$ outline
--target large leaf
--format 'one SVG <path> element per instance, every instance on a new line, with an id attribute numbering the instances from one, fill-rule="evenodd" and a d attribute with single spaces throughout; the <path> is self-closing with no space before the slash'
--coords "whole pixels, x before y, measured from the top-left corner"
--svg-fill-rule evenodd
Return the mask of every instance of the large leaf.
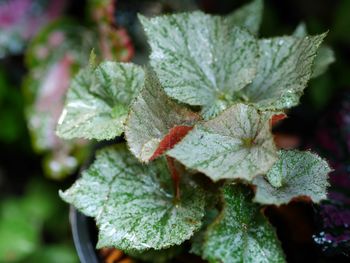
<path id="1" fill-rule="evenodd" d="M 161 146 L 162 142 L 171 129 L 175 129 L 175 134 L 170 134 L 164 149 L 160 149 L 160 153 L 172 147 L 177 141 L 182 139 L 183 135 L 193 126 L 195 121 L 198 120 L 198 115 L 168 98 L 160 84 L 154 72 L 147 70 L 145 80 L 145 85 L 142 91 L 132 105 L 126 125 L 125 133 L 131 152 L 139 159 L 146 162 L 150 160 Z M 187 127 L 182 134 L 178 126 Z"/>
<path id="2" fill-rule="evenodd" d="M 72 204 L 87 215 L 95 217 L 99 228 L 99 236 L 98 247 L 113 246 L 126 251 L 130 250 L 161 249 L 180 244 L 191 236 L 201 225 L 201 220 L 204 214 L 205 199 L 202 190 L 190 179 L 183 177 L 181 181 L 181 201 L 175 201 L 172 182 L 164 159 L 158 160 L 147 166 L 140 164 L 128 151 L 124 145 L 118 145 L 100 151 L 95 162 L 71 188 L 60 194 L 63 199 Z"/>
<path id="3" fill-rule="evenodd" d="M 248 4 L 247 4 L 236 10 L 231 14 L 226 16 L 226 18 L 231 25 L 240 26 L 244 27 L 256 35 L 257 35 L 259 30 L 262 19 L 263 11 L 263 1 L 261 0 L 255 0 Z"/>
<path id="4" fill-rule="evenodd" d="M 124 130 L 124 123 L 126 119 L 129 105 L 133 99 L 138 93 L 143 84 L 144 74 L 141 67 L 127 63 L 107 62 L 103 62 L 95 69 L 90 66 L 79 73 L 73 80 L 67 95 L 66 103 L 58 123 L 57 134 L 62 138 L 68 139 L 77 138 L 98 139 L 96 140 L 111 139 L 120 135 Z"/>
<path id="5" fill-rule="evenodd" d="M 257 186 L 256 190 L 255 201 L 264 204 L 277 204 L 275 205 L 285 204 L 297 197 L 309 197 L 314 202 L 318 202 L 323 199 L 327 199 L 328 174 L 331 170 L 328 165 L 327 162 L 311 152 L 303 152 L 295 150 L 291 151 L 281 151 L 279 160 L 278 160 L 267 174 L 266 178 L 262 176 L 256 177 L 253 182 Z"/>
<path id="6" fill-rule="evenodd" d="M 253 107 L 242 104 L 236 104 L 217 117 L 204 123 L 196 125 L 194 129 L 178 144 L 174 148 L 167 153 L 190 168 L 198 170 L 206 174 L 213 180 L 239 178 L 250 180 L 256 175 L 266 173 L 277 159 L 277 154 L 270 129 L 270 119 L 272 112 L 260 113 Z"/>
<path id="7" fill-rule="evenodd" d="M 150 19 L 140 16 L 141 21 L 147 34 L 152 51 L 150 58 L 152 65 L 157 73 L 168 95 L 182 102 L 194 105 L 204 105 L 204 115 L 209 118 L 226 108 L 235 99 L 236 93 L 252 81 L 255 75 L 258 53 L 256 39 L 245 30 L 231 25 L 227 19 L 217 16 L 212 16 L 197 12 L 156 17 Z"/>
<path id="8" fill-rule="evenodd" d="M 226 185 L 223 189 L 224 208 L 222 212 L 213 224 L 207 230 L 202 249 L 202 256 L 210 262 L 219 262 L 228 263 L 243 262 L 247 263 L 254 262 L 254 263 L 261 262 L 267 263 L 278 262 L 284 262 L 284 258 L 283 253 L 273 227 L 269 223 L 260 211 L 260 207 L 251 202 L 251 195 L 249 191 L 242 186 L 234 185 Z"/>
<path id="9" fill-rule="evenodd" d="M 313 67 L 313 72 L 311 78 L 315 78 L 325 73 L 331 63 L 335 62 L 335 56 L 334 52 L 331 48 L 326 45 L 321 45 L 321 46 L 315 59 Z M 293 34 L 293 36 L 301 38 L 302 38 L 308 35 L 307 34 L 306 26 L 304 23 L 300 23 L 296 29 Z"/>
<path id="10" fill-rule="evenodd" d="M 305 87 L 311 76 L 312 72 L 312 66 L 318 49 L 326 34 L 322 34 L 314 36 L 302 38 L 290 37 L 279 37 L 259 40 L 260 54 L 260 59 L 258 65 L 257 75 L 253 82 L 242 91 L 242 99 L 246 100 L 254 104 L 261 109 L 284 109 L 297 105 Z"/>

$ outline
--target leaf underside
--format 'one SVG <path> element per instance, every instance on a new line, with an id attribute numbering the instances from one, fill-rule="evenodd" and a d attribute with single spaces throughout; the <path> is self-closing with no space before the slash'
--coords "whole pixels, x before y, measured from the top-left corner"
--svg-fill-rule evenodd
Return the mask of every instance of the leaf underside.
<path id="1" fill-rule="evenodd" d="M 191 237 L 196 230 L 201 226 L 201 220 L 204 214 L 205 198 L 201 189 L 187 177 L 183 176 L 180 184 L 181 188 L 181 200 L 177 202 L 174 201 L 173 185 L 164 159 L 160 159 L 147 166 L 140 164 L 128 151 L 125 145 L 117 145 L 100 151 L 97 155 L 97 159 L 93 164 L 71 188 L 64 192 L 60 192 L 61 197 L 67 202 L 73 205 L 86 215 L 95 217 L 99 230 L 99 238 L 97 247 L 112 246 L 127 251 L 154 249 L 161 249 L 180 244 Z"/>
<path id="2" fill-rule="evenodd" d="M 213 180 L 241 178 L 249 181 L 257 175 L 266 173 L 277 159 L 277 154 L 272 135 L 270 131 L 270 122 L 271 112 L 260 113 L 253 107 L 242 104 L 236 104 L 217 117 L 202 124 L 198 124 L 184 139 L 168 152 L 168 154 L 181 162 L 189 168 L 195 169 L 207 175 Z"/>
<path id="3" fill-rule="evenodd" d="M 273 228 L 261 212 L 259 206 L 251 202 L 251 194 L 245 187 L 237 185 L 226 185 L 223 189 L 223 194 L 224 208 L 220 215 L 208 229 L 205 236 L 202 251 L 202 256 L 210 262 L 221 262 L 225 263 L 246 262 L 264 262 L 268 263 L 275 262 L 285 262 L 283 253 L 275 232 Z"/>
<path id="4" fill-rule="evenodd" d="M 295 150 L 291 151 L 282 150 L 279 159 L 267 174 L 266 178 L 262 176 L 256 177 L 253 182 L 257 186 L 256 190 L 255 201 L 264 204 L 272 204 L 279 205 L 289 203 L 293 198 L 302 197 L 309 197 L 314 203 L 327 198 L 328 174 L 331 170 L 328 165 L 327 162 L 311 152 L 303 152 Z"/>
<path id="5" fill-rule="evenodd" d="M 80 71 L 73 80 L 67 95 L 65 106 L 60 117 L 57 129 L 58 136 L 65 139 L 79 138 L 103 140 L 104 139 L 112 139 L 120 135 L 124 130 L 124 123 L 126 119 L 129 105 L 134 98 L 138 93 L 143 84 L 144 78 L 144 74 L 142 68 L 133 64 L 112 62 L 102 62 L 96 69 L 90 66 Z"/>
<path id="6" fill-rule="evenodd" d="M 147 35 L 152 51 L 149 62 L 157 73 L 164 88 L 169 96 L 179 101 L 192 105 L 203 105 L 203 116 L 208 119 L 215 116 L 230 105 L 235 99 L 235 94 L 254 79 L 258 55 L 258 50 L 255 38 L 247 30 L 231 25 L 229 20 L 218 16 L 210 16 L 198 11 L 191 13 L 183 13 L 165 16 L 161 16 L 149 19 L 139 16 Z M 224 49 L 231 52 L 223 52 Z"/>
<path id="7" fill-rule="evenodd" d="M 141 161 L 146 162 L 156 158 L 162 154 L 167 150 L 172 148 L 192 127 L 199 118 L 197 114 L 169 99 L 161 86 L 157 77 L 153 71 L 146 70 L 145 85 L 139 95 L 131 106 L 129 116 L 126 123 L 125 135 L 131 152 Z"/>

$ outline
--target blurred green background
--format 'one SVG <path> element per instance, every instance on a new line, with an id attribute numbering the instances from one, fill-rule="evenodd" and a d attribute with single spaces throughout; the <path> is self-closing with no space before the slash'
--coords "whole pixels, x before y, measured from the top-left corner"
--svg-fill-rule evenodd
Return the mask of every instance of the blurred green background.
<path id="1" fill-rule="evenodd" d="M 24 113 L 25 102 L 21 89 L 23 79 L 28 70 L 25 66 L 23 53 L 31 37 L 24 39 L 20 47 L 12 36 L 6 30 L 6 12 L 5 6 L 9 1 L 0 0 L 0 7 L 0 157 L 0 262 L 78 262 L 72 242 L 68 220 L 68 207 L 58 197 L 58 189 L 64 189 L 74 181 L 74 175 L 60 181 L 55 181 L 45 177 L 41 164 L 43 156 L 35 153 L 32 148 Z M 329 31 L 326 43 L 335 50 L 336 62 L 331 65 L 327 73 L 311 81 L 302 101 L 301 109 L 308 118 L 315 121 L 327 108 L 330 101 L 340 90 L 350 88 L 350 0 L 266 0 L 262 27 L 261 36 L 271 36 L 291 34 L 300 22 L 305 22 L 309 33 L 313 34 Z M 135 9 L 142 12 L 139 8 L 140 2 L 156 3 L 162 5 L 166 11 L 176 3 L 179 10 L 187 8 L 188 1 L 135 1 L 119 0 L 117 4 L 117 10 L 116 19 L 118 24 L 129 29 L 128 9 Z M 214 13 L 227 13 L 249 1 L 202 0 L 190 2 L 204 10 Z M 81 21 L 85 13 L 86 1 L 68 1 L 65 10 L 58 16 L 69 16 Z M 13 41 L 17 48 L 8 48 L 5 44 L 10 46 Z M 3 39 L 7 33 L 9 40 L 5 43 Z M 138 50 L 136 44 L 136 55 Z"/>

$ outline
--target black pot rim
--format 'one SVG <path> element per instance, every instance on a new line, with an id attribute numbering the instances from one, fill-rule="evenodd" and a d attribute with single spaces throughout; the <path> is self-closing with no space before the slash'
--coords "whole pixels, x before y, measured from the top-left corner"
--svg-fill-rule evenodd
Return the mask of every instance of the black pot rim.
<path id="1" fill-rule="evenodd" d="M 88 221 L 90 219 L 78 211 L 72 206 L 70 206 L 69 219 L 70 221 L 74 244 L 79 258 L 81 263 L 101 263 L 96 253 L 96 250 L 92 241 Z"/>

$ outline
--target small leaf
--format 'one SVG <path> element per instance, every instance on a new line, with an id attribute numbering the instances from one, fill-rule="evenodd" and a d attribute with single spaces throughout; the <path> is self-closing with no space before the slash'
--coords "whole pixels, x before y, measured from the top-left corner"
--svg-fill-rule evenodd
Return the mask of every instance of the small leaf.
<path id="1" fill-rule="evenodd" d="M 288 37 L 279 37 L 259 40 L 260 54 L 260 59 L 258 65 L 257 75 L 254 81 L 242 91 L 242 97 L 246 100 L 256 105 L 259 109 L 280 110 L 293 107 L 299 103 L 299 100 L 311 76 L 313 63 L 320 45 L 327 34 L 322 34 L 314 36 L 302 38 Z"/>
<path id="2" fill-rule="evenodd" d="M 219 262 L 228 263 L 243 262 L 247 263 L 254 262 L 264 262 L 269 263 L 276 262 L 285 262 L 283 252 L 274 230 L 267 220 L 260 211 L 260 207 L 251 202 L 251 194 L 246 188 L 236 185 L 226 185 L 223 190 L 224 209 L 215 222 L 208 228 L 202 250 L 203 252 L 202 256 L 210 262 Z"/>
<path id="3" fill-rule="evenodd" d="M 169 99 L 160 84 L 155 74 L 151 71 L 147 71 L 145 79 L 145 86 L 131 107 L 128 119 L 126 123 L 125 135 L 131 151 L 137 158 L 144 162 L 155 159 L 166 151 L 170 149 L 186 135 L 189 130 L 191 130 L 194 124 L 199 118 L 199 116 L 186 108 Z"/>
<path id="4" fill-rule="evenodd" d="M 258 52 L 255 38 L 247 31 L 238 27 L 234 27 L 224 17 L 206 15 L 200 12 L 193 12 L 157 17 L 149 19 L 142 16 L 140 18 L 148 38 L 152 51 L 150 58 L 151 64 L 157 73 L 164 88 L 169 96 L 187 104 L 204 106 L 204 117 L 211 118 L 232 104 L 236 97 L 236 93 L 252 81 L 255 76 Z"/>
<path id="5" fill-rule="evenodd" d="M 330 64 L 334 63 L 335 61 L 335 56 L 334 52 L 331 48 L 326 45 L 322 45 L 324 46 L 321 46 L 317 55 L 315 59 L 313 72 L 312 77 L 313 78 L 315 78 L 321 75 L 326 72 Z"/>
<path id="6" fill-rule="evenodd" d="M 164 159 L 160 159 L 147 166 L 140 164 L 128 151 L 124 145 L 118 145 L 113 147 L 106 148 L 98 153 L 95 162 L 71 188 L 64 192 L 60 192 L 61 197 L 67 202 L 72 204 L 86 215 L 95 217 L 99 230 L 99 236 L 98 247 L 112 246 L 127 251 L 152 249 L 162 249 L 177 245 L 190 238 L 201 225 L 201 220 L 204 214 L 205 197 L 201 189 L 191 180 L 183 175 L 181 182 L 181 200 L 176 202 L 174 197 L 172 181 Z"/>
<path id="7" fill-rule="evenodd" d="M 255 175 L 266 173 L 277 159 L 277 154 L 270 129 L 270 118 L 273 114 L 269 112 L 265 113 L 260 113 L 253 107 L 242 104 L 236 104 L 217 117 L 204 123 L 196 125 L 194 129 L 179 143 L 171 150 L 167 153 L 181 162 L 186 166 L 204 173 L 213 180 L 240 178 L 250 181 Z"/>
<path id="8" fill-rule="evenodd" d="M 255 0 L 248 4 L 247 4 L 236 10 L 231 14 L 227 15 L 225 19 L 227 19 L 230 24 L 234 26 L 240 26 L 244 27 L 250 31 L 252 33 L 256 35 L 258 34 L 260 26 L 262 20 L 263 10 L 263 1 L 261 0 Z"/>
<path id="9" fill-rule="evenodd" d="M 120 135 L 124 130 L 124 123 L 126 119 L 129 105 L 140 89 L 143 83 L 144 75 L 143 70 L 139 67 L 135 65 L 127 63 L 107 62 L 102 62 L 96 69 L 89 67 L 80 71 L 74 79 L 68 92 L 65 105 L 58 123 L 57 134 L 62 138 L 67 139 L 78 138 L 95 139 L 99 140 L 110 139 Z"/>
<path id="10" fill-rule="evenodd" d="M 331 48 L 326 45 L 322 45 L 319 50 L 314 62 L 313 68 L 313 72 L 311 78 L 315 78 L 325 73 L 331 63 L 335 62 L 335 56 L 334 52 Z M 306 26 L 304 23 L 300 23 L 293 33 L 293 36 L 301 38 L 305 37 L 307 35 L 307 31 Z"/>
<path id="11" fill-rule="evenodd" d="M 322 159 L 317 155 L 310 152 L 303 152 L 295 150 L 291 151 L 282 150 L 280 153 L 280 158 L 266 175 L 266 179 L 262 176 L 256 177 L 253 182 L 257 186 L 256 190 L 255 201 L 264 204 L 273 204 L 278 205 L 285 204 L 291 201 L 293 198 L 306 196 L 311 198 L 313 202 L 319 202 L 319 201 L 327 198 L 328 174 L 331 170 L 326 161 Z"/>

